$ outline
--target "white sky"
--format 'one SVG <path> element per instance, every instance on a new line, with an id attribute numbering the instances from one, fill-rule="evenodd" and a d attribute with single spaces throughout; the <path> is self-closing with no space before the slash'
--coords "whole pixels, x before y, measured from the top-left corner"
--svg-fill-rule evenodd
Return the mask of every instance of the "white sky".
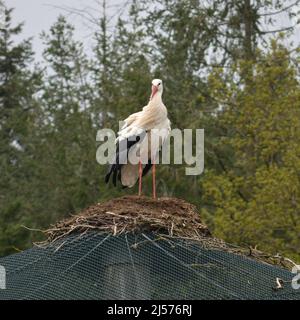
<path id="1" fill-rule="evenodd" d="M 75 38 L 84 42 L 87 51 L 91 50 L 91 35 L 92 31 L 88 25 L 88 22 L 83 19 L 79 16 L 74 14 L 70 16 L 68 12 L 62 8 L 70 7 L 80 9 L 86 8 L 96 16 L 100 16 L 101 12 L 101 8 L 98 0 L 4 0 L 7 7 L 10 8 L 15 8 L 12 17 L 13 24 L 24 22 L 23 32 L 21 34 L 19 40 L 33 37 L 33 48 L 36 53 L 36 58 L 40 59 L 42 54 L 43 46 L 39 36 L 42 31 L 48 31 L 60 14 L 69 15 L 68 19 L 75 27 Z M 112 15 L 115 11 L 118 12 L 119 8 L 127 2 L 124 0 L 107 0 L 108 8 L 108 16 Z M 96 10 L 100 10 L 98 15 Z"/>

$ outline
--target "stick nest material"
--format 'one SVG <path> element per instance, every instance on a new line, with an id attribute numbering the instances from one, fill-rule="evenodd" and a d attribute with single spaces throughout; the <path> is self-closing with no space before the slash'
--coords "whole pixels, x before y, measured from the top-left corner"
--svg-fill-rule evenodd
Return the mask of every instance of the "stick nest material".
<path id="1" fill-rule="evenodd" d="M 147 197 L 125 196 L 102 203 L 98 203 L 89 207 L 81 212 L 57 223 L 44 232 L 48 239 L 39 245 L 47 245 L 74 233 L 82 234 L 91 231 L 96 231 L 110 233 L 114 235 L 119 235 L 125 233 L 140 233 L 153 232 L 162 239 L 181 238 L 197 241 L 202 246 L 208 248 L 221 250 L 245 256 L 261 262 L 273 265 L 278 265 L 285 268 L 290 268 L 294 263 L 290 260 L 278 255 L 270 255 L 251 247 L 245 248 L 229 245 L 222 240 L 213 237 L 206 225 L 201 220 L 199 214 L 195 206 L 183 200 L 175 198 L 160 198 L 156 200 Z"/>
<path id="2" fill-rule="evenodd" d="M 47 230 L 45 232 L 49 242 L 52 242 L 72 233 L 83 233 L 90 230 L 95 230 L 112 233 L 114 235 L 130 232 L 154 232 L 171 236 L 192 238 L 207 237 L 211 237 L 211 234 L 207 227 L 200 219 L 199 215 L 195 206 L 183 200 L 175 198 L 162 198 L 155 200 L 147 197 L 127 196 L 111 200 L 91 206 L 84 210 L 79 214 L 61 221 Z"/>

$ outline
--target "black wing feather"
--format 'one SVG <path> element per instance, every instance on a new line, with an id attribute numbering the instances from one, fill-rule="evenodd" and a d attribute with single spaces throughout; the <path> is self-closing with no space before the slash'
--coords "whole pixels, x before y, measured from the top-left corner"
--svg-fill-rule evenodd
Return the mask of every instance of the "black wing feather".
<path id="1" fill-rule="evenodd" d="M 151 159 L 148 159 L 148 162 L 144 168 L 142 174 L 142 176 L 144 176 L 148 173 L 152 166 Z"/>
<path id="2" fill-rule="evenodd" d="M 114 164 L 110 165 L 109 169 L 105 177 L 105 183 L 109 183 L 110 177 L 113 173 L 113 178 L 112 178 L 114 186 L 118 185 L 117 184 L 117 178 L 120 182 L 121 180 L 121 167 L 123 166 L 124 160 L 128 158 L 128 154 L 131 147 L 135 145 L 136 143 L 145 138 L 146 134 L 146 131 L 143 131 L 141 134 L 129 137 L 128 139 L 122 141 L 122 143 L 118 142 L 116 146 L 116 152 Z"/>

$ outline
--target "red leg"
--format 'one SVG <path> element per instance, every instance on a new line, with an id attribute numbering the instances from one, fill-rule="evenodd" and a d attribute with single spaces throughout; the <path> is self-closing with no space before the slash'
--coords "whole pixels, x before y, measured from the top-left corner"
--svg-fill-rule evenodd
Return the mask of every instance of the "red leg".
<path id="1" fill-rule="evenodd" d="M 139 162 L 139 191 L 138 195 L 141 196 L 142 192 L 142 173 L 143 169 L 142 168 L 142 164 L 140 160 Z"/>
<path id="2" fill-rule="evenodd" d="M 156 199 L 156 168 L 155 159 L 153 160 L 152 175 L 152 183 L 153 183 L 152 187 L 153 195 L 153 199 Z"/>

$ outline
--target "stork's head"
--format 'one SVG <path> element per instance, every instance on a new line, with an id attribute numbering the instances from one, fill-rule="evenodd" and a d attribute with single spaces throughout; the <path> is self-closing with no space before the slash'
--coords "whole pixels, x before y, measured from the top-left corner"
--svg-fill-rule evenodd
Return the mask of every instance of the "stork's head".
<path id="1" fill-rule="evenodd" d="M 158 93 L 162 94 L 163 91 L 163 87 L 162 80 L 158 79 L 154 79 L 153 81 L 152 79 L 152 91 L 151 95 L 150 100 Z"/>

